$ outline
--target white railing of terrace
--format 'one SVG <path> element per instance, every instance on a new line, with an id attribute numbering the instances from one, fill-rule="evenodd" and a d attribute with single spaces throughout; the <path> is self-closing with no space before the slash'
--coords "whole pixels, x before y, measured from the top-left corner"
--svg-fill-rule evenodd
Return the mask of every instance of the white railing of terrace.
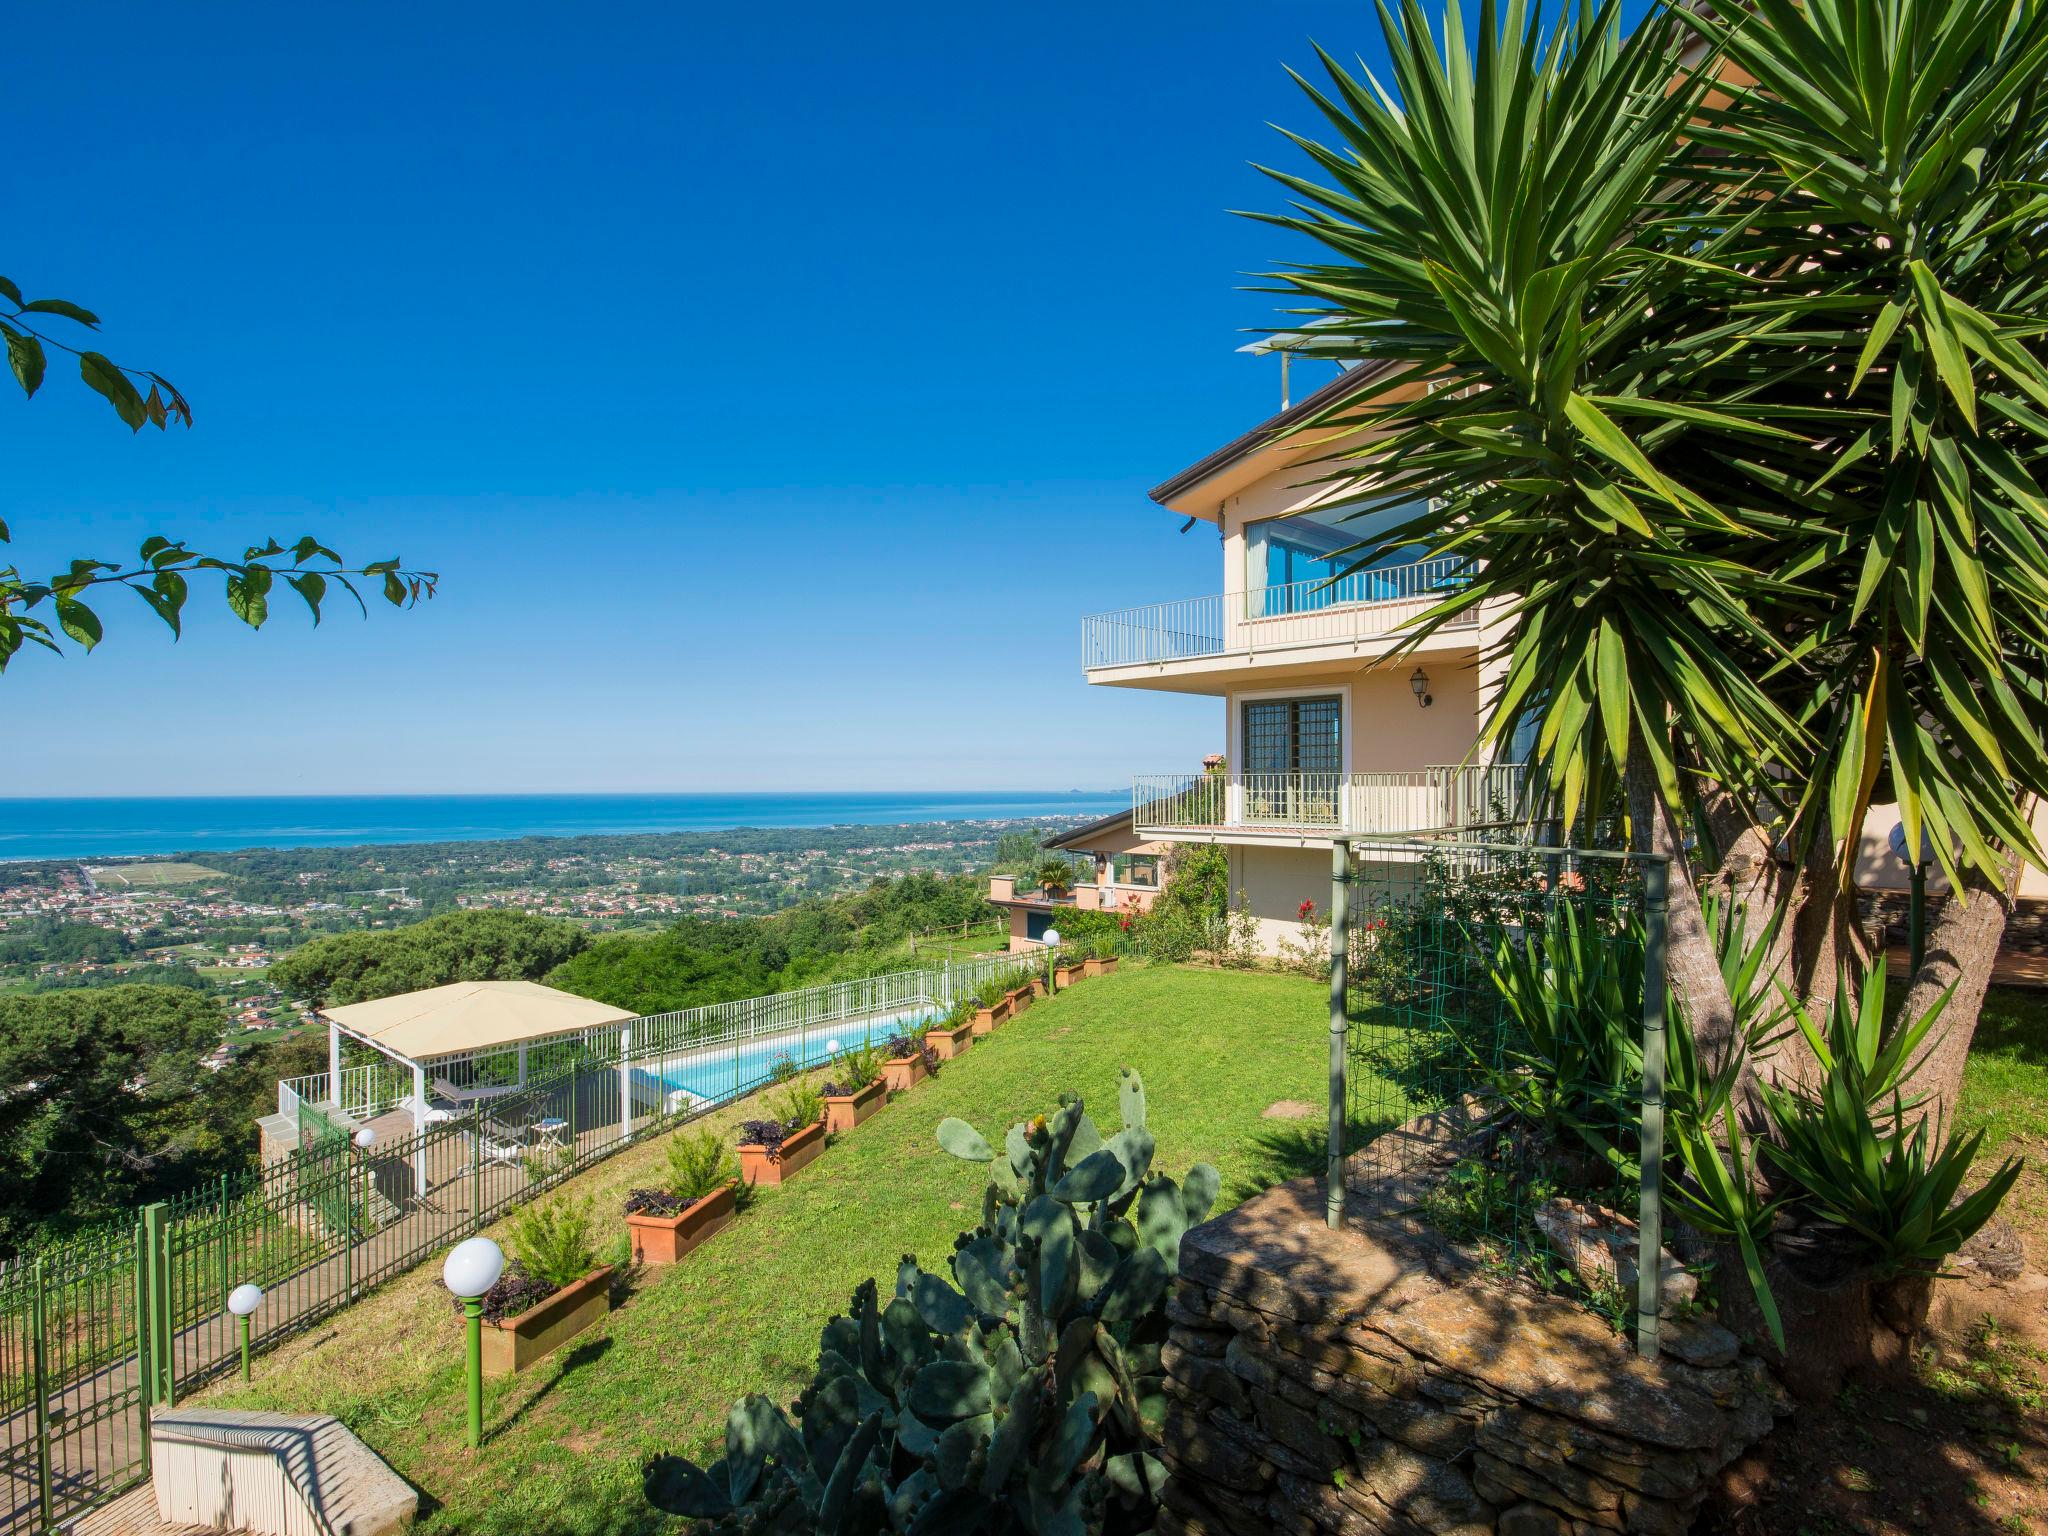
<path id="1" fill-rule="evenodd" d="M 996 976 L 1008 977 L 1044 963 L 1041 953 L 990 956 L 665 1013 L 530 1042 L 523 1053 L 516 1047 L 438 1058 L 425 1063 L 430 1081 L 459 1089 L 517 1086 L 579 1066 L 627 1066 L 658 1075 L 668 1068 L 700 1067 L 718 1050 L 730 1057 L 733 1083 L 748 1082 L 753 1045 L 783 1043 L 798 1064 L 811 1065 L 837 1030 L 845 1046 L 886 1035 L 946 1009 Z M 370 1117 L 398 1107 L 411 1088 L 393 1063 L 373 1062 L 343 1068 L 341 1110 L 356 1118 Z M 329 1074 L 319 1073 L 279 1081 L 279 1112 L 297 1118 L 298 1102 L 328 1103 Z"/>
<path id="2" fill-rule="evenodd" d="M 1195 658 L 1220 654 L 1225 650 L 1224 631 L 1225 597 L 1217 595 L 1144 606 L 1083 618 L 1082 648 L 1083 670 Z"/>
<path id="3" fill-rule="evenodd" d="M 1083 618 L 1083 670 L 1176 661 L 1293 646 L 1384 637 L 1412 621 L 1463 583 L 1470 566 L 1454 555 L 1374 567 L 1332 581 L 1312 580 L 1133 608 Z M 1447 628 L 1472 628 L 1477 618 L 1468 614 Z"/>
<path id="4" fill-rule="evenodd" d="M 1526 771 L 1520 766 L 1441 765 L 1410 771 L 1351 773 L 1194 774 L 1138 777 L 1133 784 L 1134 823 L 1142 830 L 1185 831 L 1233 829 L 1380 832 L 1440 829 L 1514 818 L 1520 812 Z"/>
<path id="5" fill-rule="evenodd" d="M 328 1072 L 321 1072 L 281 1081 L 278 1086 L 278 1113 L 297 1119 L 299 1102 L 328 1105 L 354 1117 L 374 1115 L 394 1106 L 406 1090 L 394 1065 L 382 1062 L 369 1062 L 343 1067 L 339 1097 L 332 1093 Z"/>

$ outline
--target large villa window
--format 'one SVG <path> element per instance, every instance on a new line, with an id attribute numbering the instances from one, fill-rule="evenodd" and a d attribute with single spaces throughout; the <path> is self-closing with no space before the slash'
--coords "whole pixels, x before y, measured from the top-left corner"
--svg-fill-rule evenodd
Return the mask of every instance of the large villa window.
<path id="1" fill-rule="evenodd" d="M 1337 696 L 1312 697 L 1247 701 L 1242 707 L 1242 813 L 1246 821 L 1294 825 L 1335 824 L 1342 799 L 1342 702 Z"/>
<path id="2" fill-rule="evenodd" d="M 1410 569 L 1420 550 L 1397 551 L 1330 584 L 1364 552 L 1352 546 L 1369 545 L 1384 531 L 1412 517 L 1423 505 L 1417 502 L 1345 522 L 1341 508 L 1251 522 L 1246 528 L 1248 617 L 1258 618 L 1303 612 L 1345 604 L 1380 601 L 1415 595 L 1415 573 Z"/>
<path id="3" fill-rule="evenodd" d="M 1334 696 L 1247 701 L 1243 706 L 1243 762 L 1246 775 L 1337 774 L 1342 768 L 1341 700 Z"/>

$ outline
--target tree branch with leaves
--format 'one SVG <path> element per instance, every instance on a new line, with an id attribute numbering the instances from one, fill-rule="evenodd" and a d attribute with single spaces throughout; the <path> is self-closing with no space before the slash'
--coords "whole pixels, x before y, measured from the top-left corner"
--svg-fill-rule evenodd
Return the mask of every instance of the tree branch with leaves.
<path id="1" fill-rule="evenodd" d="M 406 568 L 398 557 L 353 565 L 310 534 L 287 546 L 273 539 L 244 549 L 239 558 L 201 552 L 160 534 L 144 539 L 132 564 L 82 557 L 44 581 L 27 579 L 13 566 L 0 568 L 0 672 L 27 643 L 61 653 L 60 634 L 89 651 L 103 639 L 104 625 L 95 604 L 99 590 L 123 588 L 135 594 L 174 634 L 179 636 L 193 576 L 218 572 L 229 611 L 254 629 L 269 618 L 270 595 L 280 579 L 298 596 L 318 625 L 325 600 L 337 586 L 368 613 L 358 582 L 370 585 L 393 607 L 411 607 L 435 595 L 438 573 Z M 50 298 L 26 299 L 15 282 L 0 276 L 0 299 L 12 308 L 0 318 L 11 372 L 30 400 L 43 386 L 51 350 L 77 358 L 82 382 L 102 396 L 133 432 L 148 424 L 164 431 L 173 420 L 189 429 L 193 413 L 184 395 L 161 374 L 114 362 L 99 351 L 73 344 L 50 332 L 51 321 L 64 321 L 91 333 L 99 330 L 99 316 L 70 301 Z M 0 520 L 0 543 L 11 542 L 11 529 Z M 50 620 L 36 612 L 47 603 Z"/>

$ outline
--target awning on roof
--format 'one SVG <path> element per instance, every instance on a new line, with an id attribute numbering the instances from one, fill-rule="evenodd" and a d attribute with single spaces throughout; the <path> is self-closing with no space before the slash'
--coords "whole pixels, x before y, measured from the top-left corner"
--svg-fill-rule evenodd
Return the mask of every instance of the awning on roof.
<path id="1" fill-rule="evenodd" d="M 476 981 L 455 983 L 366 1002 L 324 1009 L 322 1014 L 353 1036 L 398 1056 L 422 1063 L 441 1057 L 493 1049 L 632 1020 L 636 1013 L 528 981 Z"/>

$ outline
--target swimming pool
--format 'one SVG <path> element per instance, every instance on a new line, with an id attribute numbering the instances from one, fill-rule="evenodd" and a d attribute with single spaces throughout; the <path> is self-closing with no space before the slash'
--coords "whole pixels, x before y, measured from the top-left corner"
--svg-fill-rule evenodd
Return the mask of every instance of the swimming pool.
<path id="1" fill-rule="evenodd" d="M 932 1026 L 937 1016 L 927 1004 L 890 1014 L 823 1025 L 810 1029 L 698 1049 L 668 1057 L 653 1066 L 634 1069 L 635 1085 L 641 1095 L 662 1100 L 679 1091 L 700 1104 L 728 1099 L 768 1081 L 774 1061 L 785 1055 L 801 1068 L 821 1065 L 843 1051 L 870 1042 L 880 1044 L 899 1032 L 916 1032 Z"/>

